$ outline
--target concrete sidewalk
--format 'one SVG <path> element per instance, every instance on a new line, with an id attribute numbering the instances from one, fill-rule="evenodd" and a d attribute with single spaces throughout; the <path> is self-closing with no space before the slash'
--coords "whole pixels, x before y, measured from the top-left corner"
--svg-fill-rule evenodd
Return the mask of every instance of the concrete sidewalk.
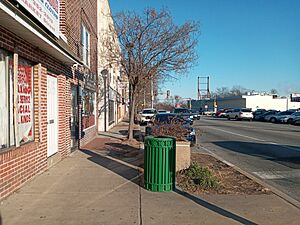
<path id="1" fill-rule="evenodd" d="M 69 157 L 29 182 L 17 192 L 2 202 L 0 207 L 3 225 L 11 225 L 16 224 L 29 225 L 93 225 L 142 224 L 146 225 L 151 224 L 173 225 L 196 224 L 299 224 L 300 219 L 300 210 L 273 195 L 203 195 L 200 199 L 179 190 L 167 193 L 155 193 L 145 190 L 142 186 L 141 172 L 140 167 L 143 163 L 143 152 L 137 147 L 125 147 L 120 142 L 126 133 L 127 123 L 122 123 L 109 132 L 102 133 L 82 150 L 76 151 Z"/>

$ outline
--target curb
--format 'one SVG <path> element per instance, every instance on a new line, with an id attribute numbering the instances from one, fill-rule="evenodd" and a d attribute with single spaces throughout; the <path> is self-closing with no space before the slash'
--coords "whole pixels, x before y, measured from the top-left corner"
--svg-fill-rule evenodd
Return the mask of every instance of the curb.
<path id="1" fill-rule="evenodd" d="M 288 203 L 299 209 L 300 209 L 300 202 L 296 200 L 284 193 L 278 189 L 268 184 L 264 181 L 249 173 L 245 171 L 239 167 L 225 160 L 221 157 L 217 155 L 208 149 L 202 146 L 197 146 L 207 152 L 214 157 L 227 165 L 233 168 L 250 179 L 267 188 L 270 189 L 271 192 L 287 202 Z"/>

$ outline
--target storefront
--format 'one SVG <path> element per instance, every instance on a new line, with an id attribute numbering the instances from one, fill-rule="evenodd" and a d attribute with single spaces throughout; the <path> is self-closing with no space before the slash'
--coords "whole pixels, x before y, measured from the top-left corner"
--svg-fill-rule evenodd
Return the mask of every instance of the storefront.
<path id="1" fill-rule="evenodd" d="M 0 128 L 4 135 L 0 135 L 0 149 L 8 148 L 15 145 L 18 146 L 30 142 L 34 140 L 34 128 L 33 89 L 33 65 L 31 62 L 20 57 L 16 57 L 13 62 L 13 54 L 0 48 L 0 83 L 4 85 L 0 85 Z M 17 69 L 17 72 L 14 77 L 13 69 Z"/>

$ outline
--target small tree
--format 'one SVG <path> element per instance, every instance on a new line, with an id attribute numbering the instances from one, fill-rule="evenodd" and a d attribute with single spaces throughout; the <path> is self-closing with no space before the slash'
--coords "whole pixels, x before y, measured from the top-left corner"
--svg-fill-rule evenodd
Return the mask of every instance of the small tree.
<path id="1" fill-rule="evenodd" d="M 194 63 L 197 58 L 195 52 L 195 47 L 197 42 L 198 24 L 194 22 L 187 22 L 182 25 L 175 25 L 170 14 L 167 10 L 156 11 L 155 9 L 147 9 L 140 15 L 134 12 L 120 12 L 114 18 L 114 28 L 110 30 L 115 32 L 110 37 L 103 40 L 103 45 L 105 49 L 104 53 L 110 63 L 120 63 L 123 68 L 123 72 L 127 75 L 130 87 L 129 125 L 128 138 L 132 140 L 133 136 L 134 114 L 137 95 L 137 92 L 143 88 L 141 85 L 145 79 L 156 79 L 167 76 L 169 72 L 184 72 Z M 111 38 L 117 37 L 119 42 L 119 48 L 112 44 Z"/>

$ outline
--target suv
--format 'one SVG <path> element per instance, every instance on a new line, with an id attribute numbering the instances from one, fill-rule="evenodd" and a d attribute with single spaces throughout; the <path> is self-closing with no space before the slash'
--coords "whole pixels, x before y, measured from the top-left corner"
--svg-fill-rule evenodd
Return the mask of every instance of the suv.
<path id="1" fill-rule="evenodd" d="M 235 109 L 230 112 L 227 113 L 227 117 L 229 121 L 231 119 L 242 120 L 247 120 L 252 121 L 253 119 L 253 114 L 251 110 L 252 109 L 245 108 L 241 108 L 243 109 Z"/>
<path id="2" fill-rule="evenodd" d="M 140 124 L 145 124 L 146 122 L 146 124 L 157 114 L 157 110 L 152 108 L 146 108 L 148 109 L 144 109 L 141 113 L 140 111 L 140 116 L 139 120 Z"/>

